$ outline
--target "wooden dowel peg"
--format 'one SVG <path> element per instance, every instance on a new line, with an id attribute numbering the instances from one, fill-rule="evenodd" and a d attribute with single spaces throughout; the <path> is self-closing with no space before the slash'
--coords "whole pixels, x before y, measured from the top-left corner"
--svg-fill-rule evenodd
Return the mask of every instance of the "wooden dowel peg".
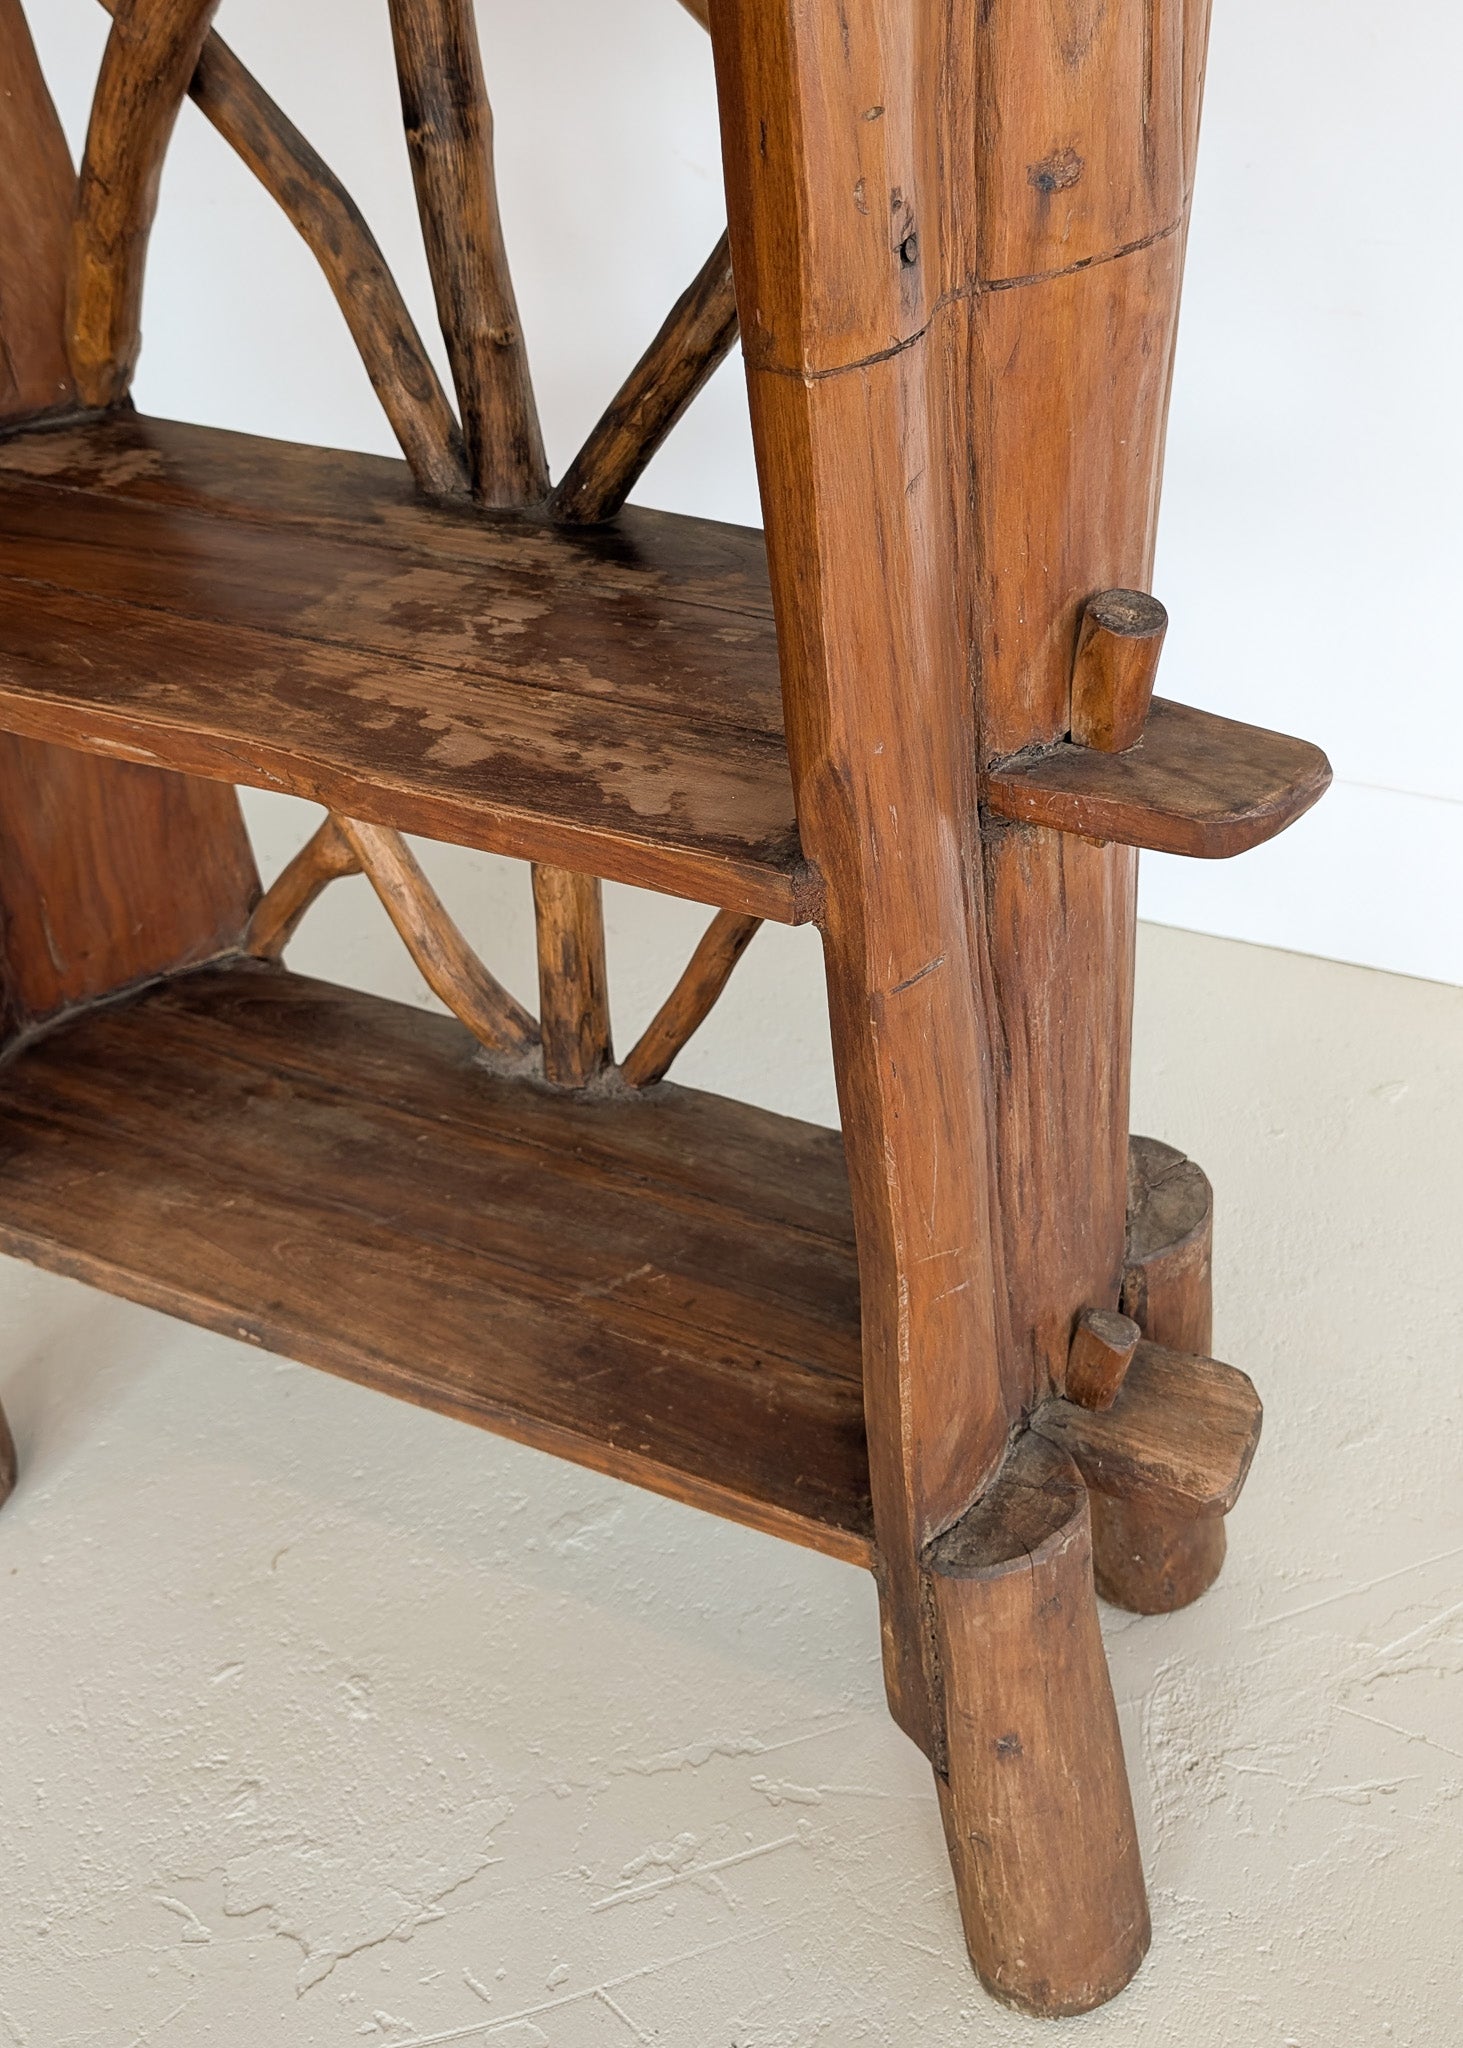
<path id="1" fill-rule="evenodd" d="M 1077 744 L 1105 752 L 1124 752 L 1140 740 L 1152 698 L 1168 617 L 1164 606 L 1150 594 L 1117 588 L 1103 592 L 1088 601 L 1079 631 L 1071 691 L 1071 738 Z"/>
<path id="2" fill-rule="evenodd" d="M 1085 1408 L 1102 1411 L 1111 1407 L 1122 1385 L 1142 1332 L 1136 1322 L 1117 1311 L 1087 1310 L 1080 1315 L 1070 1348 L 1065 1380 L 1065 1397 Z"/>
<path id="3" fill-rule="evenodd" d="M 540 1029 L 545 1079 L 555 1086 L 583 1088 L 609 1061 L 612 1055 L 601 884 L 598 878 L 536 863 L 531 870 L 536 917 L 540 998 Z"/>
<path id="4" fill-rule="evenodd" d="M 931 1548 L 929 1582 L 944 1695 L 945 1773 L 937 1778 L 966 1937 L 975 1967 L 993 1995 L 1039 2017 L 1080 2014 L 1110 1998 L 1132 1977 L 1149 1945 L 1149 1916 L 1117 1717 L 1097 1618 L 1086 1489 L 1070 1458 L 1028 1431 L 1012 1448 L 1001 1473 L 981 1502 Z"/>

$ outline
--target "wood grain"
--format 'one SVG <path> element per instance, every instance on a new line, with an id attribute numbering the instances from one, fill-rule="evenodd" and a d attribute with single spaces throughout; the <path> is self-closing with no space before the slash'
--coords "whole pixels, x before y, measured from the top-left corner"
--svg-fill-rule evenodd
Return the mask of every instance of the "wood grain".
<path id="1" fill-rule="evenodd" d="M 373 387 L 419 486 L 432 496 L 466 495 L 469 480 L 460 429 L 399 289 L 362 214 L 334 172 L 216 34 L 208 34 L 188 90 L 195 103 L 275 199 L 318 260 L 344 316 Z"/>
<path id="2" fill-rule="evenodd" d="M 532 869 L 538 955 L 541 1037 L 544 1078 L 554 1086 L 582 1088 L 612 1061 L 612 1052 L 601 884 L 597 878 L 539 864 Z"/>
<path id="3" fill-rule="evenodd" d="M 677 1088 L 610 1099 L 550 1093 L 485 1071 L 472 1036 L 454 1021 L 252 963 L 182 978 L 129 1004 L 107 1006 L 40 1041 L 0 1074 L 0 1247 L 178 1315 L 860 1564 L 871 1561 L 852 1224 L 837 1134 Z"/>
<path id="4" fill-rule="evenodd" d="M 78 394 L 88 406 L 105 407 L 119 403 L 129 391 L 141 343 L 141 311 L 146 255 L 168 143 L 220 0 L 118 0 L 96 87 L 80 174 L 71 244 L 67 304 L 69 354 Z"/>
<path id="5" fill-rule="evenodd" d="M 537 503 L 548 494 L 549 478 L 501 226 L 492 161 L 493 126 L 471 0 L 389 0 L 405 128 L 437 307 L 457 391 L 473 494 L 482 504 L 511 507 Z"/>
<path id="6" fill-rule="evenodd" d="M 1058 1398 L 1041 1405 L 1032 1418 L 1032 1428 L 1070 1453 L 1091 1489 L 1195 1519 L 1222 1516 L 1235 1504 L 1259 1441 L 1262 1412 L 1253 1384 L 1246 1375 L 1213 1359 L 1175 1352 L 1146 1340 L 1138 1344 L 1119 1393 L 1110 1408 L 1098 1412 Z"/>
<path id="7" fill-rule="evenodd" d="M 567 523 L 593 525 L 614 517 L 659 447 L 737 341 L 738 319 L 727 235 L 723 235 L 695 280 L 680 299 L 552 493 L 549 503 L 553 516 Z"/>
<path id="8" fill-rule="evenodd" d="M 1129 1142 L 1126 1244 L 1121 1306 L 1152 1341 L 1171 1349 L 1208 1355 L 1213 1339 L 1212 1278 L 1213 1192 L 1205 1173 L 1177 1148 L 1136 1134 Z"/>
<path id="9" fill-rule="evenodd" d="M 1136 1322 L 1119 1312 L 1108 1310 L 1087 1310 L 1079 1317 L 1068 1358 L 1063 1393 L 1067 1399 L 1086 1409 L 1104 1410 L 1111 1407 L 1123 1383 L 1142 1332 Z"/>
<path id="10" fill-rule="evenodd" d="M 523 1056 L 538 1042 L 538 1028 L 530 1013 L 491 974 L 468 945 L 399 831 L 342 815 L 337 824 L 428 986 L 485 1047 L 492 1051 Z"/>
<path id="11" fill-rule="evenodd" d="M 0 447 L 0 720 L 75 745 L 299 794 L 349 816 L 795 922 L 816 912 L 819 892 L 797 838 L 761 540 L 738 529 L 629 510 L 617 531 L 580 533 L 505 514 L 494 518 L 421 502 L 403 465 L 120 417 L 83 430 L 22 437 Z"/>
<path id="12" fill-rule="evenodd" d="M 1197 858 L 1230 858 L 1268 841 L 1312 807 L 1330 786 L 1331 768 L 1323 752 L 1310 743 L 1154 697 L 1141 743 L 1122 754 L 1104 753 L 1085 746 L 1060 745 L 1028 761 L 1014 760 L 986 778 L 985 802 L 993 815 L 1095 839 Z"/>
<path id="13" fill-rule="evenodd" d="M 1126 751 L 1141 739 L 1152 695 L 1168 619 L 1165 608 L 1145 592 L 1108 590 L 1089 600 L 1083 612 L 1073 670 L 1071 702 L 1071 738 L 1074 744 L 1109 752 Z"/>
<path id="14" fill-rule="evenodd" d="M 362 872 L 360 859 L 334 814 L 328 815 L 310 839 L 289 862 L 254 909 L 241 949 L 252 958 L 274 962 L 280 960 L 304 917 L 331 881 Z"/>
<path id="15" fill-rule="evenodd" d="M 1213 1194 L 1202 1170 L 1174 1147 L 1136 1135 L 1130 1142 L 1126 1269 L 1122 1289 L 1122 1309 L 1139 1323 L 1148 1338 L 1173 1350 L 1208 1356 L 1213 1346 L 1212 1283 Z M 1227 1551 L 1225 1519 L 1174 1515 L 1148 1502 L 1095 1492 L 1092 1497 L 1095 1578 L 1100 1595 L 1114 1604 L 1137 1613 L 1172 1612 L 1198 1598 L 1218 1577 Z"/>
<path id="16" fill-rule="evenodd" d="M 743 952 L 760 927 L 762 919 L 721 910 L 707 928 L 677 984 L 620 1067 L 623 1080 L 632 1087 L 647 1087 L 662 1080 L 676 1057 L 713 1009 Z"/>
<path id="17" fill-rule="evenodd" d="M 230 788 L 0 733 L 0 1038 L 8 1040 L 55 1016 L 163 974 L 215 958 L 237 947 L 258 893 L 258 879 L 235 792 Z"/>
<path id="18" fill-rule="evenodd" d="M 937 1780 L 971 1958 L 988 1990 L 1006 2003 L 1043 2017 L 1082 2013 L 1112 1997 L 1132 1977 L 1149 1945 L 1149 1916 L 1117 1717 L 1095 1609 L 1086 1490 L 1070 1459 L 1028 1432 L 1017 1441 L 997 1482 L 978 1506 L 935 1545 L 929 1561 L 934 1621 L 946 1683 L 944 1718 L 949 1773 Z"/>
<path id="19" fill-rule="evenodd" d="M 0 263 L 0 421 L 69 410 L 76 398 L 66 351 L 65 296 L 70 229 L 77 181 L 67 145 L 37 60 L 20 0 L 0 0 Z"/>

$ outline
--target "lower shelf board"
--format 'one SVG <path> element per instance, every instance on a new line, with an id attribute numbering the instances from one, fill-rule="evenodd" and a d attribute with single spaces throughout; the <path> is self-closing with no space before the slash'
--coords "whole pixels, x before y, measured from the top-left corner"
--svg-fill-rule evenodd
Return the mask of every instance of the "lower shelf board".
<path id="1" fill-rule="evenodd" d="M 0 1071 L 0 1250 L 859 1564 L 872 1561 L 872 1526 L 860 1374 L 857 1271 L 847 1182 L 838 1134 L 715 1097 L 665 1086 L 643 1097 L 568 1098 L 487 1072 L 457 1022 L 252 963 L 198 971 L 60 1026 Z"/>

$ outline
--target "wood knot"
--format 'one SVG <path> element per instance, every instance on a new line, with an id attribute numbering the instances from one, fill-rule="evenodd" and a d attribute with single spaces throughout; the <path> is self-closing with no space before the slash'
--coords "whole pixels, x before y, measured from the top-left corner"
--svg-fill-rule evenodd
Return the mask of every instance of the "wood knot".
<path id="1" fill-rule="evenodd" d="M 1072 147 L 1065 147 L 1054 151 L 1039 161 L 1028 166 L 1027 175 L 1029 183 L 1042 194 L 1050 194 L 1071 188 L 1080 181 L 1085 167 L 1083 158 Z"/>

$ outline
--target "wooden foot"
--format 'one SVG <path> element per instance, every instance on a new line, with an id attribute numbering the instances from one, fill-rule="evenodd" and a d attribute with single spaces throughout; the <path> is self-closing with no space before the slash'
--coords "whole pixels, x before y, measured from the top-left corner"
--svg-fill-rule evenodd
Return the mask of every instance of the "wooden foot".
<path id="1" fill-rule="evenodd" d="M 1112 1498 L 1094 1492 L 1091 1497 L 1095 1584 L 1099 1594 L 1110 1603 L 1140 1614 L 1173 1612 L 1199 1598 L 1219 1576 L 1227 1549 L 1224 1518 L 1194 1519 L 1163 1514 L 1138 1501 Z"/>
<path id="2" fill-rule="evenodd" d="M 0 1506 L 7 1500 L 16 1483 L 18 1469 L 15 1446 L 4 1411 L 0 1406 Z"/>
<path id="3" fill-rule="evenodd" d="M 1116 1715 L 1098 1624 L 1092 1577 L 1087 1489 L 1070 1457 L 1030 1432 L 1018 1441 L 991 1491 L 929 1553 L 930 1587 L 945 1705 L 945 1771 L 936 1774 L 967 1942 L 981 1981 L 1000 2000 L 1038 2016 L 1082 2013 L 1113 1997 L 1132 1977 L 1149 1945 L 1150 1922 Z"/>
<path id="4" fill-rule="evenodd" d="M 1212 1344 L 1212 1191 L 1204 1172 L 1174 1147 L 1136 1136 L 1130 1145 L 1127 1259 L 1121 1304 L 1150 1340 L 1177 1351 L 1207 1355 Z M 1192 1518 L 1165 1513 L 1149 1503 L 1094 1494 L 1092 1500 L 1094 1572 L 1097 1590 L 1109 1603 L 1143 1614 L 1177 1611 L 1202 1595 L 1217 1579 L 1227 1550 L 1223 1518 Z"/>

